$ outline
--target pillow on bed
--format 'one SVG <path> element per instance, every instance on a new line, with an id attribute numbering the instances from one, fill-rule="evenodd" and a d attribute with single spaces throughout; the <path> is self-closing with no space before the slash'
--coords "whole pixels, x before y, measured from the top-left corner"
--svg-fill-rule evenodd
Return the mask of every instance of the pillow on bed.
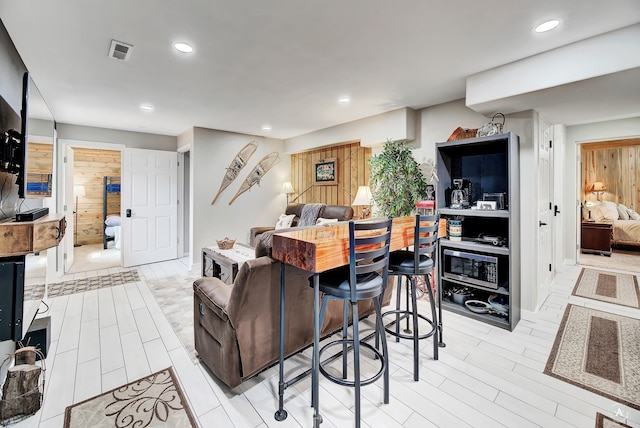
<path id="1" fill-rule="evenodd" d="M 291 225 L 295 216 L 295 214 L 285 215 L 287 214 L 281 214 L 275 226 L 276 231 L 277 230 L 291 227 Z"/>
<path id="2" fill-rule="evenodd" d="M 619 219 L 622 220 L 627 220 L 630 218 L 629 215 L 628 208 L 622 204 L 618 204 L 617 209 L 619 215 Z"/>
<path id="3" fill-rule="evenodd" d="M 607 201 L 603 201 L 600 206 L 600 209 L 602 213 L 603 218 L 609 220 L 617 220 L 619 217 L 617 206 L 614 202 Z"/>
<path id="4" fill-rule="evenodd" d="M 640 214 L 637 212 L 631 209 L 628 209 L 629 218 L 632 220 L 640 220 Z"/>
<path id="5" fill-rule="evenodd" d="M 116 215 L 110 215 L 108 216 L 107 216 L 104 223 L 108 227 L 120 226 L 121 224 L 121 220 L 120 216 Z"/>

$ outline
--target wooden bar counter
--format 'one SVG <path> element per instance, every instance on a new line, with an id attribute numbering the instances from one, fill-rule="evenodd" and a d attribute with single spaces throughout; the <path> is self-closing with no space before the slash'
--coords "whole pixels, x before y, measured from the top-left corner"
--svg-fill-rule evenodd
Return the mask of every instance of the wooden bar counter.
<path id="1" fill-rule="evenodd" d="M 348 222 L 340 224 L 273 234 L 272 257 L 284 263 L 315 273 L 324 271 L 349 264 L 349 235 Z M 398 217 L 393 219 L 390 250 L 395 251 L 413 245 L 413 239 L 415 223 L 415 217 Z"/>

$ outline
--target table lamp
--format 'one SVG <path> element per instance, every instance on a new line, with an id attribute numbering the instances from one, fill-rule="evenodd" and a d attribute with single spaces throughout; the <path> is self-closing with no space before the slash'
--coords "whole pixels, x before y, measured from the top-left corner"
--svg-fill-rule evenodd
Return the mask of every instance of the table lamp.
<path id="1" fill-rule="evenodd" d="M 600 201 L 600 196 L 605 192 L 606 188 L 606 187 L 603 182 L 595 182 L 590 185 L 588 190 L 592 192 L 592 194 L 595 194 L 598 201 Z"/>
<path id="2" fill-rule="evenodd" d="M 372 199 L 372 194 L 369 186 L 359 186 L 357 193 L 351 206 L 363 206 L 362 213 L 362 218 L 364 219 L 368 217 L 371 212 L 370 208 Z"/>

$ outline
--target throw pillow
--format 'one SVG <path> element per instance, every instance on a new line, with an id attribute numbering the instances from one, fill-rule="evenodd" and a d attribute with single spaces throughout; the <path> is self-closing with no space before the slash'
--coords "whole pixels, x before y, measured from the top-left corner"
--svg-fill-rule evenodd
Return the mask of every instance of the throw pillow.
<path id="1" fill-rule="evenodd" d="M 619 217 L 618 210 L 616 204 L 612 202 L 608 201 L 603 201 L 600 206 L 600 209 L 604 218 L 610 220 L 617 220 Z"/>
<path id="2" fill-rule="evenodd" d="M 321 217 L 317 219 L 316 224 L 317 225 L 328 225 L 332 223 L 337 223 L 338 221 L 338 219 L 334 219 L 322 218 Z"/>
<path id="3" fill-rule="evenodd" d="M 627 220 L 630 218 L 629 215 L 628 208 L 625 206 L 621 204 L 620 203 L 617 207 L 617 210 L 619 215 L 619 219 L 623 220 Z"/>
<path id="4" fill-rule="evenodd" d="M 285 215 L 287 214 L 281 214 L 275 226 L 276 231 L 277 230 L 291 227 L 292 222 L 295 216 L 295 214 Z"/>

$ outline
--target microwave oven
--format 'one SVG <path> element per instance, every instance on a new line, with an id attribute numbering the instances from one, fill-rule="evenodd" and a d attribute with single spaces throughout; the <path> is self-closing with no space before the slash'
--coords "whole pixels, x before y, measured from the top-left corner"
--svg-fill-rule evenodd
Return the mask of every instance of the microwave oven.
<path id="1" fill-rule="evenodd" d="M 443 250 L 443 277 L 460 281 L 493 289 L 498 289 L 499 285 L 498 274 L 498 258 L 490 255 L 473 253 L 448 249 Z"/>

